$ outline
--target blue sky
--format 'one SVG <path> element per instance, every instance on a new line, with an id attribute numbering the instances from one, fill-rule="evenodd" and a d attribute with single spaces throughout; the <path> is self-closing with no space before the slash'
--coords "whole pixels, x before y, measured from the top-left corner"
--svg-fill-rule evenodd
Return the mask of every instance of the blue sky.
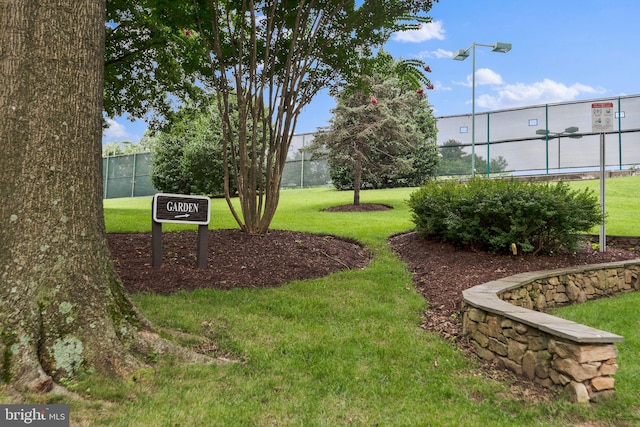
<path id="1" fill-rule="evenodd" d="M 640 93 L 640 46 L 638 42 L 640 7 L 639 0 L 616 0 L 611 2 L 600 0 L 440 0 L 429 12 L 434 21 L 417 31 L 395 34 L 384 48 L 394 55 L 405 59 L 418 58 L 427 62 L 433 71 L 429 76 L 436 89 L 426 92 L 437 116 L 471 113 L 471 90 L 472 58 L 456 62 L 451 56 L 457 49 L 465 49 L 473 43 L 490 44 L 497 42 L 511 43 L 513 47 L 509 53 L 494 53 L 487 47 L 476 47 L 476 112 L 557 102 L 613 97 Z M 334 103 L 328 95 L 321 93 L 305 108 L 295 133 L 315 132 L 316 128 L 327 125 Z M 132 122 L 124 118 L 117 118 L 105 132 L 103 142 L 127 140 L 137 142 L 147 128 L 143 121 Z"/>

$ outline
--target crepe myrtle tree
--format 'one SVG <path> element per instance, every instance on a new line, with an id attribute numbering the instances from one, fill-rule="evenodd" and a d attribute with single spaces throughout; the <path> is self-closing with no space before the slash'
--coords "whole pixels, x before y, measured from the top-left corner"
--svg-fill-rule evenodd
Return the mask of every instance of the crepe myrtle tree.
<path id="1" fill-rule="evenodd" d="M 341 87 L 347 83 L 357 86 L 359 79 L 373 63 L 371 59 L 373 52 L 387 41 L 394 31 L 417 29 L 421 23 L 431 21 L 424 14 L 431 9 L 433 0 L 348 1 L 344 0 L 261 1 L 245 0 L 194 0 L 165 2 L 159 19 L 186 35 L 201 47 L 201 63 L 209 66 L 201 69 L 199 77 L 206 87 L 216 92 L 222 125 L 226 171 L 225 194 L 230 210 L 241 229 L 249 233 L 262 234 L 267 232 L 278 205 L 280 185 L 290 143 L 301 111 L 321 89 Z M 237 186 L 240 211 L 232 204 L 228 185 L 233 177 Z M 403 71 L 418 78 L 415 66 L 409 66 Z M 237 110 L 237 130 L 231 121 L 232 110 Z"/>
<path id="2" fill-rule="evenodd" d="M 102 204 L 101 142 L 103 89 L 105 0 L 84 1 L 70 0 L 8 0 L 0 2 L 0 75 L 0 111 L 4 112 L 0 125 L 0 178 L 3 201 L 0 205 L 0 373 L 0 381 L 16 389 L 43 392 L 51 390 L 57 381 L 89 369 L 105 374 L 126 375 L 143 366 L 144 357 L 161 346 L 186 354 L 157 337 L 146 320 L 139 314 L 126 294 L 113 266 L 107 245 Z"/>
<path id="3" fill-rule="evenodd" d="M 407 61 L 396 61 L 386 52 L 380 51 L 375 58 L 376 66 L 369 75 L 361 77 L 365 88 L 348 87 L 336 94 L 336 104 L 328 131 L 317 134 L 310 148 L 314 151 L 315 158 L 326 157 L 331 168 L 330 174 L 335 187 L 339 189 L 354 189 L 353 205 L 360 204 L 360 188 L 378 188 L 419 185 L 435 173 L 438 155 L 435 139 L 437 132 L 432 110 L 427 101 L 424 88 L 413 89 L 414 81 L 407 81 L 403 68 L 407 67 Z M 424 70 L 430 72 L 430 68 L 424 65 Z M 427 90 L 434 87 L 428 82 Z"/>

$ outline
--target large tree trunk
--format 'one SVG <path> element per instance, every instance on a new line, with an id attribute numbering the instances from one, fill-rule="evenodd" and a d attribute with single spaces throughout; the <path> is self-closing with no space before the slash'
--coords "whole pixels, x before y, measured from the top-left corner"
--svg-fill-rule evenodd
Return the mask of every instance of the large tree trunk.
<path id="1" fill-rule="evenodd" d="M 101 194 L 101 150 L 105 0 L 60 0 L 56 1 L 0 0 L 0 184 L 0 333 L 0 381 L 9 382 L 18 389 L 47 391 L 57 378 L 71 375 L 91 366 L 101 372 L 124 373 L 140 365 L 129 350 L 138 340 L 140 328 L 147 326 L 126 295 L 113 267 L 106 243 Z"/>

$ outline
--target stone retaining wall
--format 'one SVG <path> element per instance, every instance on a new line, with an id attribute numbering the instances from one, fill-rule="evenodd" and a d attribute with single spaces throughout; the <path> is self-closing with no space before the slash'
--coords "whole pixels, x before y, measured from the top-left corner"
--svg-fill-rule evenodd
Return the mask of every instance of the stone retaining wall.
<path id="1" fill-rule="evenodd" d="M 596 401 L 614 393 L 614 375 L 617 370 L 617 349 L 613 343 L 623 341 L 623 337 L 546 314 L 544 310 L 561 305 L 582 302 L 599 297 L 640 290 L 640 260 L 636 260 L 548 271 L 520 274 L 474 287 L 463 292 L 464 302 L 463 332 L 471 341 L 477 354 L 483 359 L 493 361 L 537 383 L 550 388 L 564 388 L 572 400 L 580 402 Z"/>

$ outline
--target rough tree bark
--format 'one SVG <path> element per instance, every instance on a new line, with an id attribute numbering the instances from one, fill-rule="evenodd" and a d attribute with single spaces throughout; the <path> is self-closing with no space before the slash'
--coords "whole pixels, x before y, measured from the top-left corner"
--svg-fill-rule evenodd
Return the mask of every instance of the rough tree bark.
<path id="1" fill-rule="evenodd" d="M 149 327 L 129 300 L 113 267 L 106 242 L 101 195 L 101 119 L 102 113 L 105 0 L 60 0 L 54 1 L 0 0 L 0 192 L 0 356 L 0 380 L 22 390 L 48 391 L 56 379 L 74 374 L 80 369 L 92 367 L 101 372 L 124 374 L 142 365 L 133 353 L 140 342 L 140 331 Z"/>
<path id="2" fill-rule="evenodd" d="M 356 162 L 354 166 L 354 196 L 353 205 L 360 206 L 360 197 L 361 183 L 363 159 L 364 156 L 362 150 L 357 146 L 360 144 L 356 144 L 355 150 L 356 152 Z"/>

